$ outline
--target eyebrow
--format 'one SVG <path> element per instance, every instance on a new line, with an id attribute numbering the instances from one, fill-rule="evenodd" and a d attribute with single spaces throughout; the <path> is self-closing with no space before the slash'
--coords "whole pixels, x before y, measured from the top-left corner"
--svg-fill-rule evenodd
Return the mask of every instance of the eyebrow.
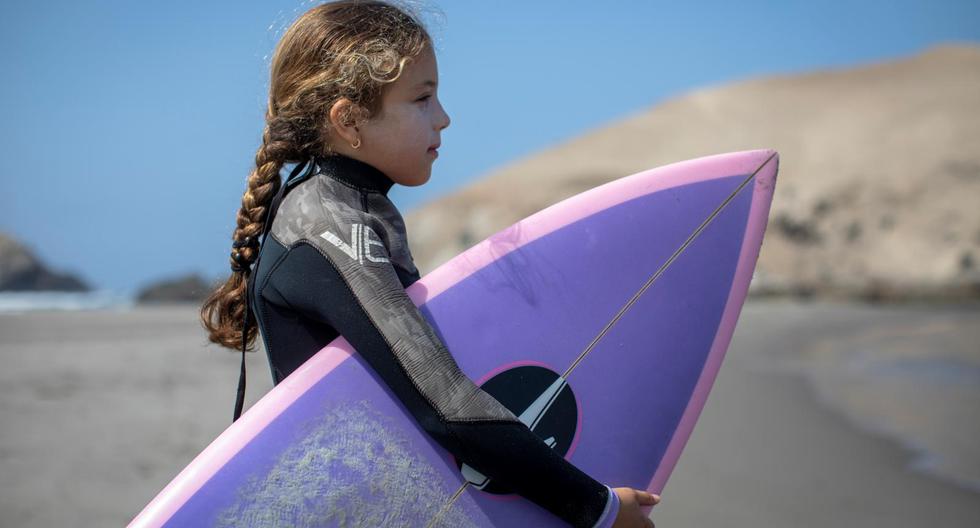
<path id="1" fill-rule="evenodd" d="M 420 83 L 416 86 L 416 88 L 429 87 L 435 87 L 437 83 L 431 80 L 427 80 Z"/>

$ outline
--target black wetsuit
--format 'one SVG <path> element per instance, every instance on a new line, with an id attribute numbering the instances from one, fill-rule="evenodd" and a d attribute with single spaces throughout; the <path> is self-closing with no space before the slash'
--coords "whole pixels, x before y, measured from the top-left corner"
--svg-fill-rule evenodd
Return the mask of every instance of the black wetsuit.
<path id="1" fill-rule="evenodd" d="M 366 163 L 341 155 L 315 158 L 304 175 L 290 179 L 284 186 L 250 283 L 250 307 L 259 324 L 275 383 L 282 380 L 329 342 L 342 334 L 388 385 L 427 433 L 457 458 L 577 527 L 610 526 L 620 506 L 615 494 L 559 456 L 503 406 L 466 377 L 404 289 L 420 278 L 408 248 L 403 218 L 386 195 L 393 183 L 384 173 Z"/>

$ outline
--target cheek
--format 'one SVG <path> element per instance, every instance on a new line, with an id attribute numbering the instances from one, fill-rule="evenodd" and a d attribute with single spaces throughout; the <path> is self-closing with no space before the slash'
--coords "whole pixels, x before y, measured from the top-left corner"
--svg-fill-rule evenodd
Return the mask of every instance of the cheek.
<path id="1" fill-rule="evenodd" d="M 423 135 L 426 127 L 426 117 L 422 111 L 417 110 L 404 115 L 399 121 L 396 130 L 399 135 L 398 139 L 401 143 L 408 144 L 423 140 L 418 138 Z"/>
<path id="2" fill-rule="evenodd" d="M 431 139 L 429 132 L 430 128 L 427 120 L 423 114 L 419 113 L 404 130 L 405 135 L 403 139 L 404 144 L 416 151 L 420 146 L 423 151 L 427 149 Z"/>
<path id="3" fill-rule="evenodd" d="M 433 104 L 428 106 L 429 107 L 425 117 L 426 121 L 426 126 L 432 128 L 436 128 L 437 125 L 442 122 L 444 114 L 441 105 Z"/>

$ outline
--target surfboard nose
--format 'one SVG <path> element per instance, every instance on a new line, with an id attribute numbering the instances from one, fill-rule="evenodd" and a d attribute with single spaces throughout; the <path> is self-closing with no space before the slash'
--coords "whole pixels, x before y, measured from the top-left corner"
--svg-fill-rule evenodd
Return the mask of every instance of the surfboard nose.
<path id="1" fill-rule="evenodd" d="M 773 191 L 778 171 L 780 157 L 778 152 L 774 149 L 760 149 L 755 151 L 751 151 L 751 155 L 757 159 L 758 166 L 755 177 L 756 182 L 755 187 L 757 192 L 766 192 L 771 196 Z"/>

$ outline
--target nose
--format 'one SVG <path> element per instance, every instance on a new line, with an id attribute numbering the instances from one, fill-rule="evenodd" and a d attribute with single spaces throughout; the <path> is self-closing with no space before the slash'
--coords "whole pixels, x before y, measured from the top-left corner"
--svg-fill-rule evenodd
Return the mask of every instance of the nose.
<path id="1" fill-rule="evenodd" d="M 439 115 L 437 125 L 439 131 L 446 128 L 450 125 L 451 121 L 449 116 L 446 112 L 440 100 L 439 105 Z"/>

